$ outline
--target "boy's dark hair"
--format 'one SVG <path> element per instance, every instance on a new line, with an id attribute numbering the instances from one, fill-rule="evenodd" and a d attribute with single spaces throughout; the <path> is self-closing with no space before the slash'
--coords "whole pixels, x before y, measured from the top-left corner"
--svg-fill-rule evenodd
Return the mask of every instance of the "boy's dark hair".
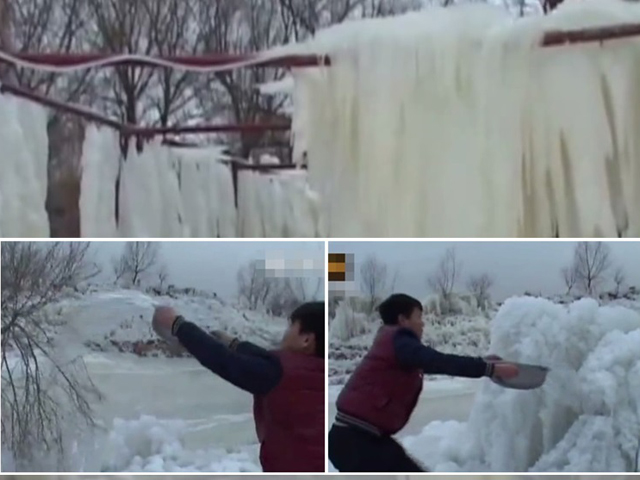
<path id="1" fill-rule="evenodd" d="M 392 294 L 378 306 L 378 311 L 385 325 L 397 325 L 400 314 L 408 318 L 415 309 L 423 310 L 423 307 L 420 301 L 415 298 L 405 294 Z"/>
<path id="2" fill-rule="evenodd" d="M 296 322 L 300 324 L 300 333 L 312 333 L 315 338 L 315 355 L 324 359 L 325 351 L 325 302 L 309 302 L 303 304 L 298 307 L 291 313 L 290 318 L 292 323 Z"/>

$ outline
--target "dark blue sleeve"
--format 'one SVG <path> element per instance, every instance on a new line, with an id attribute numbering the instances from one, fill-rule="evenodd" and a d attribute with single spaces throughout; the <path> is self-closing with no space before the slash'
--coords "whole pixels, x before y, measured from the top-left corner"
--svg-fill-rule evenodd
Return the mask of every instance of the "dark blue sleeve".
<path id="1" fill-rule="evenodd" d="M 181 344 L 207 369 L 237 387 L 254 395 L 264 395 L 277 386 L 282 377 L 282 366 L 277 356 L 249 342 L 239 342 L 235 350 L 230 349 L 193 323 L 184 321 L 178 328 L 176 335 Z"/>
<path id="2" fill-rule="evenodd" d="M 481 358 L 455 355 L 442 353 L 430 347 L 423 345 L 418 337 L 411 331 L 407 329 L 399 329 L 394 337 L 394 348 L 397 360 L 405 368 L 420 368 L 427 374 L 441 374 L 459 377 L 478 378 L 491 375 L 493 368 Z"/>

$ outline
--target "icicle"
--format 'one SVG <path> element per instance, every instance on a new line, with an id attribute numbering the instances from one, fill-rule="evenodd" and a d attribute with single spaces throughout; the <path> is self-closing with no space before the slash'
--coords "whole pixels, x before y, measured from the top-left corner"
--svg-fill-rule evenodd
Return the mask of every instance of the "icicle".
<path id="1" fill-rule="evenodd" d="M 416 236 L 420 237 L 529 236 L 635 236 L 640 226 L 640 155 L 637 132 L 640 126 L 640 42 L 638 38 L 546 48 L 539 47 L 545 31 L 640 21 L 640 6 L 617 0 L 586 0 L 563 4 L 550 15 L 515 20 L 496 7 L 475 4 L 443 9 L 434 8 L 388 19 L 353 22 L 328 29 L 307 44 L 295 47 L 299 51 L 328 53 L 332 67 L 296 76 L 297 105 L 294 119 L 308 153 L 312 186 L 321 194 L 331 236 Z"/>

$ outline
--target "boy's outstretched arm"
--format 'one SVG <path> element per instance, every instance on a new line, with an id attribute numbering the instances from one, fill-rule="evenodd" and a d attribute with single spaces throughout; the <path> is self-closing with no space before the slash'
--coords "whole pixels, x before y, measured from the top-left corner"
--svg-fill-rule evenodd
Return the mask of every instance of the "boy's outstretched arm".
<path id="1" fill-rule="evenodd" d="M 197 359 L 203 366 L 233 385 L 254 395 L 264 395 L 277 386 L 282 377 L 282 366 L 279 359 L 269 352 L 248 342 L 238 342 L 234 348 L 230 348 L 210 335 L 193 323 L 183 320 L 176 325 L 174 333 L 183 347 Z"/>
<path id="2" fill-rule="evenodd" d="M 394 348 L 397 360 L 405 368 L 419 368 L 428 374 L 441 374 L 460 377 L 477 378 L 494 375 L 494 366 L 481 358 L 447 354 L 442 353 L 430 347 L 423 345 L 415 333 L 407 329 L 399 329 L 394 337 Z"/>

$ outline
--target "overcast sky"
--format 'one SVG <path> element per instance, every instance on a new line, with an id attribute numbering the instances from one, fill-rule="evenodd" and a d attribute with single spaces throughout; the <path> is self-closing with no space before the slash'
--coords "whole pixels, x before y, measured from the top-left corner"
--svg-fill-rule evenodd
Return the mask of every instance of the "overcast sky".
<path id="1" fill-rule="evenodd" d="M 254 259 L 263 260 L 277 256 L 292 259 L 310 258 L 323 267 L 320 271 L 309 273 L 314 279 L 323 274 L 325 249 L 324 242 L 219 241 L 213 242 L 161 242 L 161 254 L 169 272 L 168 284 L 173 284 L 179 287 L 187 287 L 216 292 L 220 297 L 228 298 L 236 294 L 236 281 L 238 269 Z M 125 242 L 91 242 L 97 259 L 106 267 L 102 280 L 112 280 L 111 259 L 120 255 L 124 248 Z M 324 287 L 322 293 L 324 298 Z"/>
<path id="2" fill-rule="evenodd" d="M 455 245 L 457 256 L 462 265 L 462 288 L 468 276 L 472 274 L 490 273 L 495 279 L 492 295 L 495 300 L 502 300 L 510 296 L 521 294 L 528 290 L 533 293 L 541 292 L 545 294 L 564 293 L 565 289 L 560 273 L 561 268 L 571 262 L 575 242 L 553 241 L 499 242 L 329 242 L 329 251 L 333 253 L 355 253 L 356 275 L 359 267 L 358 262 L 369 254 L 374 254 L 389 265 L 390 272 L 398 271 L 395 292 L 403 292 L 422 299 L 429 294 L 426 278 L 436 266 L 440 258 L 448 248 Z M 611 254 L 615 263 L 623 266 L 629 283 L 640 287 L 640 242 L 606 242 L 611 248 Z"/>

